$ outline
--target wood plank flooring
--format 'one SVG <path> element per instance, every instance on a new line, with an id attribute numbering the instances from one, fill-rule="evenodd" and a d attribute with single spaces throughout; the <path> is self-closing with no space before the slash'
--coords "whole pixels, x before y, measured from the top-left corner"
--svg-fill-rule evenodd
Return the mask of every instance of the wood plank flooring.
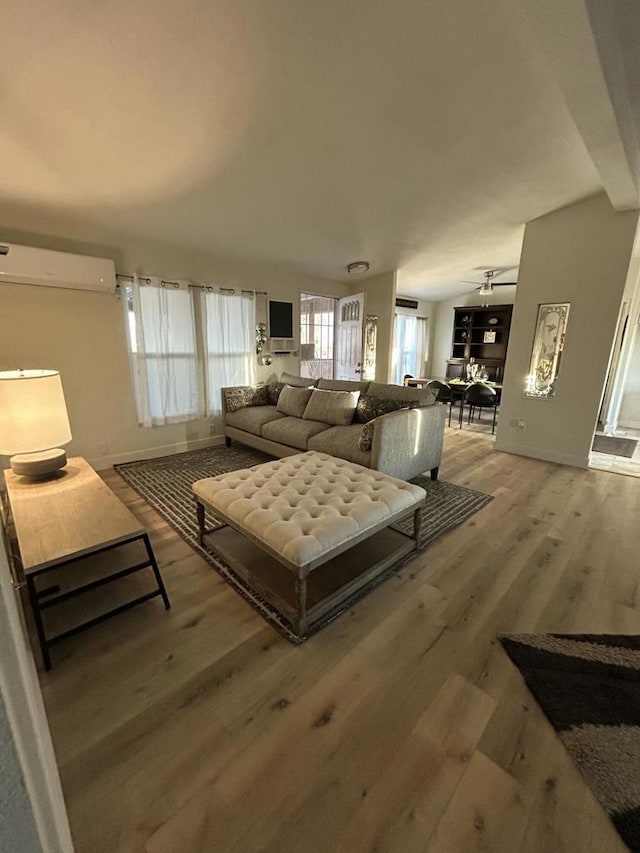
<path id="1" fill-rule="evenodd" d="M 103 477 L 149 530 L 173 606 L 167 614 L 157 602 L 135 609 L 55 648 L 53 671 L 41 679 L 78 853 L 468 853 L 472 851 L 544 853 L 612 853 L 626 849 L 497 641 L 500 632 L 562 631 L 640 633 L 639 565 L 636 534 L 640 505 L 640 481 L 628 476 L 569 468 L 495 452 L 488 435 L 448 429 L 441 478 L 492 493 L 496 499 L 467 523 L 436 541 L 425 553 L 303 646 L 295 647 L 275 634 L 112 470 Z"/>

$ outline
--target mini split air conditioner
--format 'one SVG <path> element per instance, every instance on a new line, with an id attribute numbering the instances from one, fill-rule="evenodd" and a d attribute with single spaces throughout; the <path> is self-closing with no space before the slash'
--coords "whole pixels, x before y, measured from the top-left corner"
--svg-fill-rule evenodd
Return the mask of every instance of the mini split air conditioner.
<path id="1" fill-rule="evenodd" d="M 109 259 L 90 257 L 61 252 L 6 243 L 0 243 L 0 283 L 16 283 L 97 292 L 114 292 L 116 287 L 115 264 Z"/>

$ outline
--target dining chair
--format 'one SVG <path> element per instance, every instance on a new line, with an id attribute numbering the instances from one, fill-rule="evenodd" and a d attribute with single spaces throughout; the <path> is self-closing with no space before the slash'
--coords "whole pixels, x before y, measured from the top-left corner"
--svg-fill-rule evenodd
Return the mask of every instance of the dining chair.
<path id="1" fill-rule="evenodd" d="M 469 408 L 468 422 L 470 425 L 475 414 L 475 410 L 479 409 L 481 414 L 482 409 L 489 408 L 493 409 L 492 435 L 495 434 L 495 428 L 497 416 L 498 402 L 498 398 L 495 389 L 481 382 L 477 382 L 470 385 L 465 391 L 460 411 L 459 428 L 462 428 L 464 408 L 468 402 Z"/>
<path id="2" fill-rule="evenodd" d="M 436 395 L 436 402 L 450 405 L 449 406 L 449 412 L 448 425 L 451 426 L 452 408 L 454 401 L 454 395 L 452 387 L 448 383 L 433 379 L 427 383 L 426 387 L 431 389 Z"/>

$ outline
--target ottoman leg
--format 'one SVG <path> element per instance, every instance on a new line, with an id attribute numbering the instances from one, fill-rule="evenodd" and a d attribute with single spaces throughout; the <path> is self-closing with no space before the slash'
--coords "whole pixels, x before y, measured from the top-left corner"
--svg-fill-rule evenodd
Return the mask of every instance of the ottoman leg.
<path id="1" fill-rule="evenodd" d="M 203 545 L 203 536 L 205 532 L 205 508 L 200 502 L 196 502 L 196 511 L 198 526 L 198 540 L 200 545 Z"/>
<path id="2" fill-rule="evenodd" d="M 422 542 L 422 508 L 419 508 L 414 511 L 414 538 L 416 542 L 416 550 L 420 549 Z"/>
<path id="3" fill-rule="evenodd" d="M 298 612 L 298 630 L 301 636 L 305 635 L 307 628 L 307 618 L 306 614 L 307 596 L 307 579 L 302 573 L 301 568 L 296 579 L 295 589 Z"/>

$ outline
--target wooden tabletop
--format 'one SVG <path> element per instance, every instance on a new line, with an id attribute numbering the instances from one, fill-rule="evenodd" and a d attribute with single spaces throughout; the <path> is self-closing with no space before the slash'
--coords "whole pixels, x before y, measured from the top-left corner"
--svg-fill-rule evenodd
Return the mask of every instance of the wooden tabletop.
<path id="1" fill-rule="evenodd" d="M 482 380 L 478 379 L 472 380 L 461 380 L 442 378 L 435 378 L 433 377 L 427 378 L 415 377 L 417 378 L 405 379 L 403 384 L 410 387 L 412 383 L 416 383 L 423 385 L 435 380 L 449 384 L 454 388 L 465 388 L 472 384 L 479 383 L 487 384 L 488 386 L 498 390 L 503 388 L 503 384 L 487 380 Z"/>
<path id="2" fill-rule="evenodd" d="M 139 522 L 82 457 L 72 457 L 54 480 L 30 481 L 10 470 L 4 472 L 7 492 L 10 503 L 20 551 L 23 569 L 26 574 L 64 562 L 70 558 L 92 553 L 114 543 L 127 541 L 146 532 Z"/>

